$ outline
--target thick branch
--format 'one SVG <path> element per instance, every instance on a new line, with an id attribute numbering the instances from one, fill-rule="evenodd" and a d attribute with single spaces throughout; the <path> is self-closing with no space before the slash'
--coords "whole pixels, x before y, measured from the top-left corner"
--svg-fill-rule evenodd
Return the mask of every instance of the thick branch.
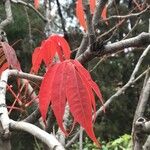
<path id="1" fill-rule="evenodd" d="M 11 5 L 10 0 L 5 0 L 5 7 L 6 15 L 6 19 L 0 23 L 0 29 L 2 29 L 13 21 L 12 13 L 11 9 Z"/>
<path id="2" fill-rule="evenodd" d="M 150 121 L 146 121 L 143 117 L 140 117 L 135 123 L 136 129 L 140 132 L 141 132 L 145 133 L 150 134 Z"/>
<path id="3" fill-rule="evenodd" d="M 30 80 L 34 81 L 38 81 L 41 82 L 43 78 L 43 77 L 31 74 L 22 72 L 17 70 L 8 70 L 4 72 L 7 72 L 8 76 L 15 76 L 21 78 Z"/>
<path id="4" fill-rule="evenodd" d="M 96 39 L 93 26 L 92 23 L 92 15 L 90 11 L 90 9 L 89 0 L 83 0 L 82 2 L 85 16 L 87 29 L 87 32 L 89 39 L 90 50 L 92 51 L 94 48 L 94 44 L 95 46 L 94 42 L 95 44 Z"/>
<path id="5" fill-rule="evenodd" d="M 65 150 L 63 146 L 59 143 L 54 135 L 50 134 L 49 134 L 46 132 L 42 130 L 36 126 L 26 122 L 16 122 L 12 120 L 10 120 L 10 128 L 13 129 L 18 130 L 22 130 L 27 132 L 31 134 L 39 139 L 44 143 L 47 144 L 50 149 L 61 150 Z"/>
<path id="6" fill-rule="evenodd" d="M 144 139 L 143 136 L 144 138 L 144 133 L 150 133 L 150 122 L 146 122 L 143 118 L 140 118 L 143 116 L 148 100 L 150 92 L 150 78 L 149 78 L 146 84 L 142 93 L 142 96 L 140 98 L 140 102 L 136 111 L 137 114 L 135 114 L 135 117 L 140 117 L 135 123 L 133 121 L 134 128 L 133 133 L 134 137 L 133 135 L 134 150 L 140 150 L 140 149 L 142 146 L 144 142 L 143 139 Z M 141 137 L 142 134 L 142 139 Z M 135 119 L 137 118 L 133 118 Z"/>
<path id="7" fill-rule="evenodd" d="M 41 140 L 51 148 L 54 149 L 54 148 L 59 150 L 63 150 L 64 149 L 61 145 L 56 139 L 53 135 L 51 135 L 35 126 L 26 122 L 16 122 L 9 119 L 7 110 L 6 105 L 6 98 L 5 100 L 6 91 L 7 81 L 9 76 L 12 75 L 28 79 L 32 79 L 32 80 L 36 78 L 36 80 L 41 81 L 42 78 L 38 76 L 26 74 L 27 73 L 23 73 L 16 70 L 7 70 L 3 72 L 1 77 L 0 92 L 0 119 L 2 126 L 3 132 L 4 130 L 4 135 L 10 134 L 9 133 L 9 126 L 14 129 L 20 129 L 28 132 L 35 136 Z M 29 117 L 26 121 L 28 120 L 30 121 Z M 38 113 L 37 114 L 40 112 L 37 110 Z"/>
<path id="8" fill-rule="evenodd" d="M 25 119 L 22 121 L 34 124 L 36 121 L 37 123 L 37 121 L 41 116 L 41 114 L 39 108 L 36 109 L 36 110 Z"/>
<path id="9" fill-rule="evenodd" d="M 102 47 L 104 49 L 100 49 L 100 50 L 96 52 L 98 53 L 94 52 L 93 52 L 88 49 L 76 59 L 81 62 L 83 64 L 87 61 L 91 60 L 92 59 L 96 56 L 102 56 L 108 54 L 114 53 L 124 49 L 126 48 L 133 47 L 140 47 L 148 45 L 150 42 L 150 33 L 146 33 L 144 32 L 139 35 L 135 37 L 120 41 L 110 44 L 108 44 Z"/>
<path id="10" fill-rule="evenodd" d="M 142 117 L 144 113 L 147 103 L 148 98 L 145 98 L 145 96 L 148 96 L 147 91 L 149 89 L 146 89 L 150 87 L 148 87 L 146 88 L 147 83 L 148 84 L 147 80 L 148 82 L 149 74 L 149 70 L 147 73 L 144 81 L 142 90 L 140 96 L 139 100 L 135 113 L 133 123 L 133 127 L 135 122 L 139 117 Z"/>

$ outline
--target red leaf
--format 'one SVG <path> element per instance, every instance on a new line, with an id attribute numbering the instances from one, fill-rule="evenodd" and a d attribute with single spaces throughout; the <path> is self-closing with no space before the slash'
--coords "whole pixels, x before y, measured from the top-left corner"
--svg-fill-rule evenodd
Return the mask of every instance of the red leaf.
<path id="1" fill-rule="evenodd" d="M 64 133 L 67 134 L 66 130 L 64 128 L 62 122 L 63 124 L 63 118 L 65 110 L 66 100 L 66 69 L 65 71 L 66 64 L 64 63 L 60 64 L 59 65 L 59 66 L 57 70 L 57 74 L 55 76 L 53 80 L 54 80 L 54 84 L 52 84 L 51 93 L 51 106 L 53 110 L 59 126 Z"/>
<path id="2" fill-rule="evenodd" d="M 34 5 L 37 10 L 39 7 L 39 0 L 34 0 Z"/>
<path id="3" fill-rule="evenodd" d="M 0 76 L 2 72 L 8 68 L 9 68 L 9 66 L 7 62 L 3 64 L 0 68 Z"/>
<path id="4" fill-rule="evenodd" d="M 96 2 L 95 0 L 90 0 L 90 9 L 92 14 L 94 14 L 94 13 Z"/>
<path id="5" fill-rule="evenodd" d="M 86 88 L 88 92 L 88 94 L 90 98 L 92 107 L 93 107 L 94 113 L 94 121 L 95 123 L 96 115 L 96 105 L 95 100 L 92 89 L 91 88 L 88 82 L 87 82 L 85 77 L 81 74 L 79 73 L 81 72 L 77 72 L 85 85 Z"/>
<path id="6" fill-rule="evenodd" d="M 50 67 L 48 71 L 45 73 L 44 78 L 42 81 L 40 88 L 39 95 L 39 106 L 41 114 L 42 117 L 44 121 L 46 120 L 46 116 L 48 109 L 48 107 L 51 101 L 52 83 L 53 85 L 55 75 L 56 75 L 58 67 L 59 67 L 59 64 L 55 64 L 54 66 Z"/>
<path id="7" fill-rule="evenodd" d="M 65 59 L 69 59 L 70 57 L 71 51 L 69 46 L 66 40 L 62 37 L 58 35 L 53 35 L 48 38 L 48 39 L 43 41 L 40 47 L 36 48 L 33 53 L 32 58 L 32 66 L 31 71 L 35 72 L 36 73 L 37 73 L 43 60 L 46 66 L 49 67 L 51 65 L 56 54 L 58 54 L 60 61 L 64 61 Z"/>
<path id="8" fill-rule="evenodd" d="M 21 70 L 19 62 L 16 55 L 15 51 L 9 44 L 5 42 L 1 42 L 4 53 L 7 60 L 8 65 L 15 69 L 20 70 Z"/>
<path id="9" fill-rule="evenodd" d="M 40 108 L 41 114 L 44 121 L 46 118 L 47 110 L 50 103 L 56 117 L 59 126 L 62 130 L 63 132 L 67 134 L 66 131 L 63 126 L 63 119 L 65 108 L 66 101 L 67 101 L 71 112 L 75 122 L 78 122 L 85 130 L 88 135 L 95 143 L 99 145 L 99 144 L 94 134 L 93 128 L 92 119 L 93 110 L 96 111 L 96 106 L 94 98 L 93 91 L 100 97 L 100 92 L 97 85 L 92 80 L 90 75 L 86 69 L 78 62 L 74 60 L 67 60 L 56 64 L 55 65 L 50 67 L 48 71 L 45 75 L 41 85 L 39 94 Z"/>
<path id="10" fill-rule="evenodd" d="M 76 65 L 77 69 L 80 73 L 80 75 L 81 73 L 83 77 L 84 75 L 84 77 L 90 85 L 91 87 L 99 98 L 102 104 L 103 104 L 103 100 L 102 95 L 99 89 L 97 84 L 93 81 L 88 71 L 76 60 L 74 60 L 74 64 Z"/>
<path id="11" fill-rule="evenodd" d="M 84 14 L 82 3 L 82 0 L 77 0 L 76 5 L 76 15 L 78 19 L 81 26 L 86 30 L 87 26 L 86 28 L 86 24 Z"/>
<path id="12" fill-rule="evenodd" d="M 43 48 L 41 48 L 42 50 L 44 55 L 43 60 L 45 61 L 46 65 L 50 65 L 48 64 L 52 63 L 54 57 L 57 52 L 60 60 L 60 61 L 64 61 L 65 59 L 69 59 L 70 57 L 71 51 L 69 46 L 66 40 L 62 37 L 58 35 L 53 35 L 49 37 L 41 47 Z"/>
<path id="13" fill-rule="evenodd" d="M 82 0 L 77 0 L 76 7 L 76 13 L 77 19 L 78 19 L 80 24 L 84 29 L 85 31 L 87 27 L 86 26 L 86 21 L 84 15 L 83 7 L 82 4 Z M 96 3 L 96 1 L 94 0 L 90 0 L 90 8 L 91 14 L 94 14 Z M 107 18 L 107 7 L 105 6 L 102 12 L 101 16 L 103 20 L 106 20 Z M 106 21 L 107 26 L 108 25 L 108 21 Z"/>
<path id="14" fill-rule="evenodd" d="M 42 62 L 42 55 L 40 47 L 39 47 L 35 48 L 35 49 L 32 55 L 32 65 L 31 72 L 33 72 L 37 74 L 38 71 Z"/>
<path id="15" fill-rule="evenodd" d="M 41 51 L 43 54 L 43 61 L 45 62 L 46 66 L 49 66 L 52 62 L 58 48 L 57 43 L 53 41 L 49 38 L 50 39 L 45 40 L 45 41 L 41 46 Z"/>
<path id="16" fill-rule="evenodd" d="M 87 90 L 85 85 L 82 81 L 81 77 L 78 74 L 73 64 L 72 63 L 68 63 L 66 70 L 67 70 L 67 74 L 66 89 L 67 93 L 66 94 L 68 102 L 70 109 L 71 112 L 76 122 L 78 122 L 86 131 L 86 132 L 91 139 L 97 144 L 98 144 L 98 142 L 94 134 L 92 122 L 92 108 L 90 102 L 90 98 Z"/>
<path id="17" fill-rule="evenodd" d="M 104 6 L 101 16 L 104 21 L 107 19 L 107 8 L 105 4 L 105 8 Z M 108 21 L 106 21 L 107 26 L 108 25 Z"/>
<path id="18" fill-rule="evenodd" d="M 61 57 L 64 61 L 66 59 L 70 59 L 70 57 L 71 51 L 69 46 L 67 42 L 63 37 L 56 35 L 52 35 L 51 38 L 51 40 L 55 41 L 59 47 L 58 51 L 56 52 L 61 51 L 62 55 L 61 53 L 62 56 L 58 56 Z"/>

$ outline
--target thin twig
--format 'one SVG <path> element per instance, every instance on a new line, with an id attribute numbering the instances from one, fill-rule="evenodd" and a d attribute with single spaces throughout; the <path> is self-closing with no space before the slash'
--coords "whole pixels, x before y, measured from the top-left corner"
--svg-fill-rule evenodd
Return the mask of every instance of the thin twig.
<path id="1" fill-rule="evenodd" d="M 125 19 L 129 18 L 127 19 L 131 18 L 138 17 L 144 13 L 148 11 L 149 11 L 150 7 L 150 5 L 148 5 L 148 7 L 142 11 L 141 11 L 138 13 L 132 13 L 127 15 L 121 16 L 116 15 L 118 16 L 112 16 L 106 19 L 106 21 L 114 19 Z"/>
<path id="2" fill-rule="evenodd" d="M 27 7 L 33 10 L 44 22 L 47 22 L 47 20 L 37 9 L 36 10 L 34 6 L 29 3 L 27 3 L 21 0 L 12 0 L 10 1 L 16 4 L 19 4 Z"/>
<path id="3" fill-rule="evenodd" d="M 65 21 L 62 14 L 61 7 L 59 1 L 60 0 L 56 0 L 57 5 L 58 9 L 58 13 L 60 17 L 61 21 L 62 28 L 65 36 L 66 38 L 67 36 L 68 35 L 66 30 L 65 27 Z"/>

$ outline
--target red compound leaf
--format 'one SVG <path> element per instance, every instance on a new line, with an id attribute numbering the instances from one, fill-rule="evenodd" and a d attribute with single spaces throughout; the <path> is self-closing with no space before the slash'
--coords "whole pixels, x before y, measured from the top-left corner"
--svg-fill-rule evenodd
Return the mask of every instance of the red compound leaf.
<path id="1" fill-rule="evenodd" d="M 83 7 L 82 4 L 82 0 L 77 0 L 76 5 L 76 16 L 79 21 L 80 25 L 84 28 L 85 31 L 87 27 L 86 26 L 86 21 L 84 15 Z M 94 14 L 96 3 L 96 1 L 94 0 L 90 0 L 90 8 L 91 14 Z M 105 20 L 107 17 L 107 7 L 105 6 L 102 12 L 101 16 L 104 21 L 105 21 Z M 108 22 L 106 21 L 107 26 L 108 24 Z"/>
<path id="2" fill-rule="evenodd" d="M 1 42 L 0 45 L 0 74 L 5 70 L 10 67 L 14 69 L 21 70 L 20 64 L 17 58 L 15 51 L 9 44 L 5 42 Z"/>
<path id="3" fill-rule="evenodd" d="M 32 58 L 32 65 L 31 72 L 33 72 L 37 73 L 39 69 L 42 62 L 43 61 L 48 68 L 52 63 L 56 54 L 59 56 L 59 60 L 62 61 L 63 61 L 70 58 L 71 51 L 69 46 L 67 42 L 62 36 L 57 35 L 53 35 L 48 38 L 48 39 L 43 41 L 40 47 L 36 48 L 33 53 Z"/>
<path id="4" fill-rule="evenodd" d="M 71 60 L 66 60 L 64 61 L 51 66 L 45 75 L 40 88 L 39 97 L 39 101 L 41 114 L 44 121 L 45 121 L 48 108 L 48 107 L 50 103 L 54 113 L 59 126 L 66 135 L 67 133 L 63 126 L 63 119 L 65 108 L 66 103 L 67 101 L 70 108 L 70 111 L 74 119 L 74 121 L 79 123 L 85 130 L 88 135 L 95 143 L 99 145 L 99 144 L 94 134 L 93 127 L 92 119 L 93 111 L 95 114 L 96 110 L 96 106 L 93 91 L 97 94 L 100 99 L 102 103 L 102 96 L 99 89 L 98 88 L 97 84 L 92 80 L 90 75 L 88 72 L 78 61 L 69 59 Z"/>

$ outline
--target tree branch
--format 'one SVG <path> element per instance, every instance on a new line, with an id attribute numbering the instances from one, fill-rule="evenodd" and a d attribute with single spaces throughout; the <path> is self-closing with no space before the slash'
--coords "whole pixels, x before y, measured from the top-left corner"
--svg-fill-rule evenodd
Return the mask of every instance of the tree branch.
<path id="1" fill-rule="evenodd" d="M 10 0 L 5 0 L 5 7 L 6 15 L 6 19 L 0 23 L 0 29 L 2 29 L 13 21 L 12 13 L 11 9 L 11 5 Z"/>
<path id="2" fill-rule="evenodd" d="M 150 5 L 149 5 L 145 8 L 147 9 L 143 9 L 145 10 L 138 12 L 140 13 L 132 13 L 127 15 L 121 16 L 118 15 L 109 17 L 110 18 L 105 19 L 107 22 L 107 20 L 118 19 L 128 19 L 136 17 L 138 17 L 146 12 L 150 10 Z"/>
<path id="3" fill-rule="evenodd" d="M 89 50 L 88 48 L 83 54 L 81 54 L 77 59 L 79 62 L 83 64 L 88 61 L 92 59 L 97 56 L 103 56 L 107 54 L 111 54 L 119 51 L 126 48 L 133 47 L 140 47 L 148 45 L 150 42 L 150 33 L 146 33 L 144 32 L 139 35 L 135 37 L 127 39 L 120 41 L 110 44 L 105 45 L 100 49 L 97 51 L 95 50 L 94 52 Z"/>
<path id="4" fill-rule="evenodd" d="M 92 22 L 93 26 L 97 26 L 99 22 L 99 18 L 101 18 L 101 15 L 103 10 L 105 6 L 108 1 L 109 0 L 99 0 L 98 4 L 96 6 L 95 12 L 94 13 Z"/>
<path id="5" fill-rule="evenodd" d="M 65 36 L 66 40 L 68 40 L 68 36 L 67 32 L 65 28 L 65 21 L 62 14 L 61 7 L 59 1 L 60 0 L 56 0 L 57 5 L 58 9 L 58 13 L 60 17 L 61 21 L 62 28 L 64 33 L 64 38 Z"/>
<path id="6" fill-rule="evenodd" d="M 133 122 L 133 140 L 134 148 L 132 149 L 137 150 L 141 150 L 141 148 L 144 142 L 143 139 L 144 141 L 144 135 L 145 137 L 144 133 L 150 133 L 150 122 L 145 123 L 145 120 L 141 118 L 143 116 L 148 100 L 150 92 L 150 76 L 145 86 L 143 86 L 144 88 L 140 97 L 139 103 L 137 108 L 134 120 L 138 117 L 140 117 L 137 121 Z"/>
<path id="7" fill-rule="evenodd" d="M 89 40 L 90 51 L 94 50 L 95 48 L 95 46 L 96 42 L 95 44 L 96 39 L 95 32 L 94 34 L 94 29 L 92 23 L 92 15 L 90 11 L 90 9 L 89 0 L 83 0 L 82 3 L 85 17 L 86 21 L 87 31 L 87 33 Z"/>
<path id="8" fill-rule="evenodd" d="M 36 126 L 26 122 L 21 122 L 23 121 L 18 122 L 11 120 L 10 121 L 10 129 L 21 130 L 25 131 L 31 134 L 39 139 L 44 143 L 48 145 L 49 149 L 61 150 L 65 150 L 64 148 L 58 141 L 55 137 L 54 135 L 50 134 L 49 134 Z"/>
<path id="9" fill-rule="evenodd" d="M 132 73 L 128 82 L 120 89 L 112 96 L 108 99 L 104 105 L 105 108 L 107 108 L 114 99 L 119 96 L 130 86 L 134 83 L 135 77 L 136 76 L 139 69 L 145 56 L 147 55 L 150 49 L 150 44 L 144 51 L 140 57 Z M 103 111 L 103 107 L 102 107 L 96 112 L 96 116 L 97 116 Z"/>
<path id="10" fill-rule="evenodd" d="M 54 148 L 59 150 L 63 150 L 64 149 L 61 145 L 56 139 L 53 135 L 51 135 L 35 126 L 26 122 L 16 122 L 9 119 L 7 110 L 6 105 L 5 94 L 6 96 L 6 89 L 8 77 L 11 75 L 23 78 L 35 80 L 41 81 L 42 77 L 37 76 L 28 74 L 27 73 L 23 73 L 16 70 L 7 70 L 2 73 L 0 87 L 0 122 L 1 122 L 4 135 L 7 136 L 9 133 L 9 126 L 14 129 L 20 129 L 28 132 L 35 136 L 41 140 L 49 146 L 49 148 Z M 29 118 L 24 121 L 30 121 L 31 116 L 30 118 Z M 39 110 L 36 111 L 38 112 L 37 115 L 39 112 Z M 33 114 L 32 116 L 34 116 Z"/>
<path id="11" fill-rule="evenodd" d="M 27 3 L 21 0 L 11 0 L 12 3 L 13 1 L 13 3 L 22 5 L 32 9 L 44 22 L 47 22 L 47 20 L 37 9 L 36 10 L 34 6 L 29 3 Z"/>

